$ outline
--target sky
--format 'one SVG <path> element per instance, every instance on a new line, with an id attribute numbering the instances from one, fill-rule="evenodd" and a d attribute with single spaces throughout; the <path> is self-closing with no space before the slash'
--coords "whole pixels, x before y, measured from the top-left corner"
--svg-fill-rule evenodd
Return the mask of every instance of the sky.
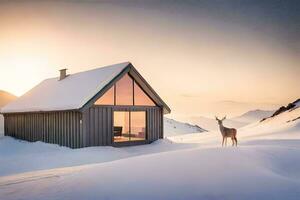
<path id="1" fill-rule="evenodd" d="M 300 1 L 279 1 L 237 0 L 227 1 L 215 0 L 199 1 L 193 0 L 181 1 L 177 0 L 153 1 L 134 0 L 88 1 L 69 0 L 61 1 L 0 1 L 0 89 L 20 96 L 44 79 L 58 76 L 58 69 L 68 68 L 69 74 L 121 62 L 130 61 L 172 109 L 171 117 L 178 118 L 221 115 L 235 116 L 252 109 L 272 109 L 300 98 L 300 87 L 299 80 L 300 68 L 299 64 L 300 50 Z"/>

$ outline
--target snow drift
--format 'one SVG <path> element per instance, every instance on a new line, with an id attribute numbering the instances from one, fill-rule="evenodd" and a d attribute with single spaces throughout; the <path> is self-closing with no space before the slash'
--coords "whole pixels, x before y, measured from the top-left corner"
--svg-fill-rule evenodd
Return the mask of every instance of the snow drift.
<path id="1" fill-rule="evenodd" d="M 182 122 L 164 117 L 164 135 L 165 137 L 179 135 L 185 134 L 196 133 L 205 132 L 206 130 L 196 125 L 194 125 L 187 123 Z"/>
<path id="2" fill-rule="evenodd" d="M 295 200 L 299 199 L 300 191 L 300 108 L 296 107 L 266 120 L 249 125 L 238 130 L 239 147 L 220 148 L 220 132 L 194 133 L 170 137 L 161 141 L 148 145 L 116 149 L 111 147 L 96 147 L 74 150 L 49 144 L 25 142 L 6 137 L 0 139 L 0 155 L 1 169 L 5 166 L 0 179 L 0 196 L 7 200 L 14 199 L 127 199 L 241 199 L 250 200 L 254 199 Z M 89 160 L 80 165 L 79 160 Z M 23 166 L 27 166 L 26 170 L 18 170 Z M 65 162 L 69 162 L 69 167 L 65 167 Z M 37 168 L 38 163 L 44 167 Z M 57 153 L 52 154 L 51 149 Z"/>

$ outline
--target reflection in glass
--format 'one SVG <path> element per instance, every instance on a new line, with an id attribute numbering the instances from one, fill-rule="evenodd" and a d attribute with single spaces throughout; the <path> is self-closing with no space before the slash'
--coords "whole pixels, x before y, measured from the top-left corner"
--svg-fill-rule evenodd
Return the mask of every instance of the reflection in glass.
<path id="1" fill-rule="evenodd" d="M 154 102 L 152 100 L 131 77 L 127 74 L 125 74 L 117 83 L 106 92 L 95 102 L 95 105 L 121 105 L 134 106 L 132 105 L 139 106 L 156 106 Z"/>
<path id="2" fill-rule="evenodd" d="M 154 102 L 150 99 L 146 93 L 142 90 L 138 84 L 134 81 L 134 104 L 137 105 L 154 106 L 155 106 Z"/>
<path id="3" fill-rule="evenodd" d="M 99 98 L 95 103 L 95 105 L 114 105 L 114 87 L 111 87 L 108 91 Z"/>
<path id="4" fill-rule="evenodd" d="M 114 111 L 114 142 L 119 142 L 138 141 L 145 140 L 146 138 L 146 111 L 130 111 L 132 112 L 126 111 Z"/>
<path id="5" fill-rule="evenodd" d="M 130 133 L 129 127 L 130 129 L 129 120 L 129 112 L 123 111 L 115 111 L 114 114 L 114 142 L 122 142 L 129 141 L 129 131 Z"/>
<path id="6" fill-rule="evenodd" d="M 144 140 L 146 139 L 146 112 L 144 111 L 132 111 L 131 114 L 131 122 L 130 139 L 131 141 Z"/>
<path id="7" fill-rule="evenodd" d="M 116 105 L 133 105 L 133 79 L 127 74 L 126 73 L 116 84 Z"/>

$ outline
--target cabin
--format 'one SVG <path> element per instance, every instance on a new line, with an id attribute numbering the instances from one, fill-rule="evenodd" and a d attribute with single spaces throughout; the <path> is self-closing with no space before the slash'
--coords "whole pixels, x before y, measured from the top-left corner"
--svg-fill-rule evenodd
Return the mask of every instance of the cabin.
<path id="1" fill-rule="evenodd" d="M 39 141 L 56 144 L 73 148 L 79 148 L 93 146 L 125 146 L 132 145 L 147 144 L 157 140 L 163 137 L 163 115 L 172 112 L 166 104 L 140 74 L 131 63 L 126 62 L 73 74 L 68 74 L 66 69 L 60 70 L 60 76 L 55 78 L 46 79 L 25 94 L 1 109 L 1 112 L 4 116 L 4 127 L 5 135 L 32 142 Z"/>

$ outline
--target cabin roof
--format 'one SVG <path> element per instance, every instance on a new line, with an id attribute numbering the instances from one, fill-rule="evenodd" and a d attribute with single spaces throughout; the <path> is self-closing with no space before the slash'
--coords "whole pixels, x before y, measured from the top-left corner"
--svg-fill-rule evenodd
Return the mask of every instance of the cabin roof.
<path id="1" fill-rule="evenodd" d="M 102 90 L 127 68 L 133 67 L 130 62 L 125 62 L 91 70 L 68 75 L 65 79 L 61 80 L 57 77 L 44 80 L 39 84 L 23 95 L 1 109 L 2 113 L 37 112 L 53 111 L 72 110 L 77 110 L 82 108 Z M 148 85 L 153 92 L 161 102 L 160 104 L 165 108 L 165 113 L 169 113 L 171 111 L 168 107 L 160 98 L 149 85 Z"/>

